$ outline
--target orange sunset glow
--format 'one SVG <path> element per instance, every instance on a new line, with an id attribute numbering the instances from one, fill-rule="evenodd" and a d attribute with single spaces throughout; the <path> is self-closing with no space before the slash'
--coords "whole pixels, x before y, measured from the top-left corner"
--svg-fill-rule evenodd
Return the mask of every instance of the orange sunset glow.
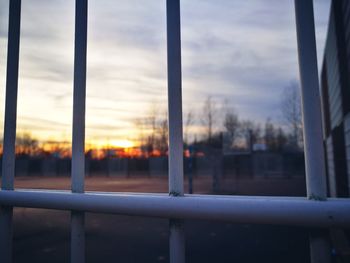
<path id="1" fill-rule="evenodd" d="M 203 119 L 206 98 L 212 97 L 214 113 L 213 134 L 223 130 L 224 113 L 234 109 L 242 121 L 250 120 L 258 125 L 270 118 L 279 126 L 283 126 L 279 113 L 280 95 L 284 88 L 298 81 L 297 51 L 292 1 L 275 5 L 279 12 L 272 12 L 268 6 L 257 4 L 240 5 L 233 0 L 219 6 L 213 3 L 184 1 L 182 8 L 182 72 L 184 140 L 188 143 L 205 139 L 206 128 Z M 86 152 L 97 151 L 96 156 L 103 157 L 109 148 L 121 155 L 132 156 L 155 156 L 167 154 L 167 90 L 166 15 L 164 1 L 150 1 L 145 5 L 139 5 L 137 1 L 130 0 L 114 5 L 91 0 L 89 7 L 86 89 L 86 119 L 85 146 Z M 72 135 L 73 74 L 74 46 L 74 1 L 35 1 L 23 1 L 22 6 L 17 121 L 17 153 L 56 153 L 60 156 L 70 156 Z M 7 37 L 0 37 L 0 101 L 5 101 Z M 320 2 L 315 5 L 319 43 L 324 43 L 325 31 L 324 21 L 329 7 Z M 8 1 L 0 1 L 0 36 L 7 36 L 8 24 Z M 4 104 L 0 108 L 0 126 L 3 126 Z M 259 20 L 265 23 L 253 23 L 249 18 L 261 16 Z M 210 10 L 210 17 L 204 16 L 205 10 Z M 323 46 L 319 46 L 317 51 L 322 54 Z M 23 134 L 30 134 L 30 138 L 23 139 Z M 267 24 L 269 20 L 274 21 L 273 25 Z M 267 21 L 263 14 L 269 14 Z"/>

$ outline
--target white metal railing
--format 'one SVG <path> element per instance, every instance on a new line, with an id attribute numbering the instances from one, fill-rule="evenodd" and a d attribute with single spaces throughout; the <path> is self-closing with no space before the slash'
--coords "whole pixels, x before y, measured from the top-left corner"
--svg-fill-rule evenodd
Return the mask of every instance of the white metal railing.
<path id="1" fill-rule="evenodd" d="M 85 212 L 119 214 L 138 216 L 151 216 L 164 218 L 185 219 L 199 219 L 223 221 L 235 223 L 249 223 L 322 227 L 350 227 L 350 213 L 348 200 L 344 198 L 330 198 L 327 202 L 311 201 L 301 197 L 228 196 L 206 195 L 191 194 L 178 198 L 166 194 L 128 193 L 88 192 L 84 194 L 74 194 L 68 191 L 42 190 L 23 190 L 0 191 L 0 198 L 3 205 L 64 210 L 71 210 Z"/>
<path id="2" fill-rule="evenodd" d="M 350 201 L 346 199 L 326 199 L 326 189 L 324 163 L 324 151 L 322 141 L 322 130 L 313 10 L 312 0 L 295 0 L 295 8 L 303 107 L 307 192 L 307 198 L 293 197 L 275 197 L 184 195 L 183 184 L 183 149 L 182 124 L 181 71 L 180 0 L 166 0 L 167 8 L 168 91 L 169 133 L 169 195 L 153 194 L 84 192 L 84 149 L 85 127 L 86 71 L 87 23 L 87 0 L 76 0 L 73 115 L 72 165 L 71 178 L 71 191 L 27 190 L 14 190 L 15 151 L 16 120 L 18 77 L 21 0 L 10 0 L 5 115 L 2 178 L 2 189 L 0 193 L 0 262 L 12 262 L 12 223 L 13 207 L 22 207 L 45 208 L 71 211 L 71 262 L 85 262 L 84 212 L 108 213 L 169 218 L 170 236 L 170 262 L 185 262 L 185 236 L 183 226 L 183 219 L 201 219 L 220 220 L 241 223 L 274 224 L 319 227 L 325 228 L 332 227 L 350 228 Z M 310 235 L 310 252 L 312 262 L 330 262 L 330 252 L 327 235 L 322 231 Z"/>
<path id="3" fill-rule="evenodd" d="M 84 153 L 85 151 L 84 145 L 85 141 L 85 115 L 86 93 L 86 64 L 87 42 L 87 29 L 88 1 L 86 0 L 76 1 L 75 20 L 75 40 L 74 63 L 74 78 L 73 101 L 73 107 L 72 156 L 71 187 L 72 193 L 84 194 L 85 161 Z M 85 231 L 84 227 L 85 223 L 85 218 L 84 211 L 80 211 L 72 210 L 71 215 L 71 262 L 85 262 Z"/>

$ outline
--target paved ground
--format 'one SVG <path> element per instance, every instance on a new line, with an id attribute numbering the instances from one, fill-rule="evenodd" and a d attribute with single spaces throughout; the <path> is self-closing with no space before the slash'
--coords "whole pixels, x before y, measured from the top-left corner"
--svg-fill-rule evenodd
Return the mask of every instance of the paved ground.
<path id="1" fill-rule="evenodd" d="M 186 252 L 187 262 L 293 262 L 304 263 L 309 262 L 307 230 L 301 228 L 293 228 L 270 226 L 236 225 L 225 223 L 216 223 L 204 221 L 187 221 L 185 226 L 186 236 Z M 156 219 L 105 215 L 87 214 L 86 220 L 87 230 L 87 262 L 169 262 L 168 243 L 168 221 L 163 219 Z M 15 262 L 69 262 L 69 213 L 45 210 L 17 208 L 15 212 L 15 223 L 14 256 Z"/>
<path id="2" fill-rule="evenodd" d="M 286 227 L 254 225 L 236 225 L 225 223 L 189 220 L 185 222 L 186 240 L 186 254 L 187 262 L 298 262 L 309 262 L 308 233 L 307 229 Z M 169 262 L 168 241 L 168 220 L 163 219 L 94 214 L 87 214 L 86 218 L 87 248 L 87 262 Z M 69 262 L 70 214 L 66 212 L 38 209 L 16 208 L 14 215 L 14 262 Z M 304 190 L 302 181 L 295 179 L 282 180 L 274 178 L 251 181 L 247 179 L 222 181 L 222 187 L 236 194 L 250 194 L 254 193 L 269 195 L 278 193 L 300 195 Z M 89 190 L 113 191 L 154 192 L 167 192 L 167 177 L 155 178 L 139 177 L 137 178 L 87 178 L 85 187 Z M 48 188 L 69 189 L 69 178 L 37 178 L 17 178 L 15 187 L 26 188 Z M 195 191 L 203 193 L 210 193 L 212 184 L 211 177 L 195 180 Z"/>

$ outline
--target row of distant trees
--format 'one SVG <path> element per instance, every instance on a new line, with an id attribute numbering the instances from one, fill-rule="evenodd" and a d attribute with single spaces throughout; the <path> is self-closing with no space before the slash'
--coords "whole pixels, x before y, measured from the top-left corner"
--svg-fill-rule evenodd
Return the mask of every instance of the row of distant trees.
<path id="1" fill-rule="evenodd" d="M 293 82 L 283 90 L 281 97 L 280 114 L 280 124 L 274 123 L 271 118 L 267 118 L 265 123 L 258 123 L 252 120 L 240 118 L 238 111 L 226 101 L 219 101 L 210 96 L 206 98 L 201 107 L 200 113 L 197 113 L 193 110 L 188 110 L 184 115 L 184 142 L 186 146 L 195 145 L 211 146 L 220 144 L 225 147 L 232 150 L 248 150 L 255 144 L 265 145 L 268 150 L 275 151 L 286 150 L 301 151 L 303 143 L 302 130 L 301 102 L 299 89 L 297 83 Z M 168 133 L 167 112 L 160 110 L 156 103 L 151 103 L 148 114 L 146 118 L 139 119 L 134 123 L 139 133 L 139 140 L 142 151 L 150 155 L 156 153 L 162 155 L 167 154 L 168 140 Z"/>
<path id="2" fill-rule="evenodd" d="M 264 145 L 269 151 L 279 151 L 286 150 L 301 151 L 303 143 L 302 130 L 301 102 L 299 89 L 297 83 L 293 82 L 283 90 L 281 97 L 280 114 L 280 124 L 274 123 L 271 118 L 267 118 L 265 123 L 258 123 L 252 120 L 241 118 L 237 110 L 226 101 L 219 101 L 210 96 L 203 101 L 200 113 L 193 110 L 188 110 L 184 115 L 184 142 L 186 147 L 193 145 L 224 147 L 228 150 L 251 150 L 253 145 Z M 161 110 L 156 103 L 151 103 L 149 109 L 147 116 L 139 119 L 135 121 L 135 128 L 138 130 L 139 134 L 137 139 L 140 145 L 140 149 L 143 154 L 147 156 L 158 155 L 166 155 L 168 148 L 168 120 L 166 110 Z M 40 142 L 29 134 L 25 133 L 16 137 L 16 153 L 20 155 L 49 155 L 56 154 L 59 156 L 70 156 L 70 148 L 68 142 Z"/>
<path id="3" fill-rule="evenodd" d="M 49 156 L 56 155 L 59 157 L 67 157 L 71 155 L 70 143 L 65 141 L 48 141 L 40 142 L 37 138 L 33 137 L 30 133 L 25 132 L 17 135 L 16 138 L 16 156 Z M 2 147 L 3 145 L 1 141 L 0 146 L 0 154 L 2 155 L 3 148 Z"/>

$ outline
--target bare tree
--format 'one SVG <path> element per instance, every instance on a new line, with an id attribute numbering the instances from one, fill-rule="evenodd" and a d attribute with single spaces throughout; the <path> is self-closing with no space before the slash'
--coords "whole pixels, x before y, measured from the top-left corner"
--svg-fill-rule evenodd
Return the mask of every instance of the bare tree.
<path id="1" fill-rule="evenodd" d="M 281 97 L 281 107 L 282 117 L 290 132 L 290 145 L 297 147 L 302 147 L 303 140 L 302 127 L 301 99 L 300 92 L 297 82 L 291 82 L 290 85 L 285 88 Z"/>
<path id="2" fill-rule="evenodd" d="M 277 142 L 276 137 L 277 137 L 276 130 L 273 123 L 272 123 L 270 118 L 269 117 L 266 121 L 265 126 L 264 138 L 265 142 L 266 145 L 269 150 L 276 150 L 277 146 Z"/>
<path id="3" fill-rule="evenodd" d="M 186 115 L 184 131 L 184 142 L 187 144 L 189 144 L 189 135 L 191 126 L 194 124 L 194 113 L 192 109 L 190 109 L 187 113 Z"/>
<path id="4" fill-rule="evenodd" d="M 214 130 L 214 126 L 216 121 L 217 107 L 216 103 L 213 100 L 211 96 L 208 96 L 204 103 L 203 107 L 202 118 L 202 123 L 205 129 L 205 134 L 208 144 L 212 141 Z"/>
<path id="5" fill-rule="evenodd" d="M 287 138 L 282 128 L 280 126 L 277 130 L 277 136 L 276 140 L 277 148 L 279 151 L 283 150 L 283 148 L 287 142 Z"/>
<path id="6" fill-rule="evenodd" d="M 240 136 L 245 140 L 246 144 L 249 149 L 252 149 L 253 145 L 259 141 L 261 137 L 261 129 L 259 124 L 257 124 L 250 120 L 242 120 L 240 123 Z"/>
<path id="7" fill-rule="evenodd" d="M 150 106 L 147 122 L 150 131 L 149 140 L 150 144 L 154 146 L 156 134 L 157 126 L 157 122 L 158 108 L 156 103 L 154 101 Z"/>
<path id="8" fill-rule="evenodd" d="M 137 130 L 139 134 L 138 135 L 138 140 L 141 147 L 141 149 L 146 144 L 145 129 L 145 123 L 143 119 L 139 118 L 136 118 L 134 122 L 135 127 Z"/>
<path id="9" fill-rule="evenodd" d="M 144 117 L 139 118 L 135 119 L 134 123 L 135 127 L 138 131 L 139 135 L 138 139 L 140 144 L 140 148 L 143 152 L 148 154 L 148 155 L 152 154 L 156 146 L 156 142 L 158 130 L 158 126 L 160 121 L 158 118 L 159 109 L 158 105 L 154 102 L 153 102 L 149 104 L 149 108 Z"/>
<path id="10" fill-rule="evenodd" d="M 168 123 L 167 112 L 165 111 L 163 115 L 163 118 L 160 119 L 157 124 L 157 134 L 156 143 L 155 143 L 158 149 L 162 155 L 165 155 L 168 149 Z"/>
<path id="11" fill-rule="evenodd" d="M 18 154 L 32 155 L 33 154 L 38 150 L 38 140 L 34 138 L 28 133 L 24 133 L 16 137 L 16 149 Z"/>
<path id="12" fill-rule="evenodd" d="M 144 124 L 146 136 L 146 140 L 145 145 L 147 149 L 146 150 L 148 154 L 152 154 L 154 149 L 155 149 L 157 131 L 158 111 L 159 113 L 158 108 L 156 103 L 152 102 L 149 107 L 149 109 L 147 115 L 144 120 Z"/>
<path id="13" fill-rule="evenodd" d="M 234 145 L 236 137 L 237 137 L 240 125 L 238 117 L 238 114 L 232 109 L 226 111 L 224 121 L 224 127 L 227 133 L 229 141 L 229 144 L 230 148 Z"/>

